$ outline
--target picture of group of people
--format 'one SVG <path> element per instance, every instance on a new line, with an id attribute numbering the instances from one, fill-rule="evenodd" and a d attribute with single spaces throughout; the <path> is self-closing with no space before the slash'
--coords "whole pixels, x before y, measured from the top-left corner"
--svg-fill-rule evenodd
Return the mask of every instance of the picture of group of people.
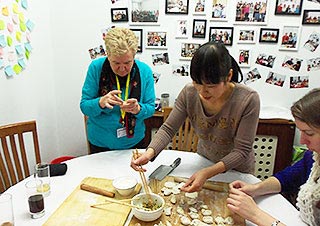
<path id="1" fill-rule="evenodd" d="M 103 46 L 104 45 L 100 45 L 99 47 L 92 48 L 88 50 L 90 55 L 90 58 L 93 59 L 103 56 L 105 56 L 106 55 L 105 50 Z"/>
<path id="2" fill-rule="evenodd" d="M 275 60 L 276 58 L 276 57 L 271 55 L 267 56 L 266 54 L 259 54 L 257 58 L 255 63 L 260 65 L 272 68 Z"/>
<path id="3" fill-rule="evenodd" d="M 247 66 L 248 67 L 250 66 L 249 62 L 250 52 L 249 50 L 240 50 L 239 53 L 239 66 L 241 67 L 245 66 L 245 67 Z"/>
<path id="4" fill-rule="evenodd" d="M 233 28 L 218 28 L 210 27 L 210 39 L 209 41 L 217 42 L 222 43 L 226 45 L 232 45 L 233 37 Z"/>
<path id="5" fill-rule="evenodd" d="M 247 84 L 255 81 L 262 78 L 261 77 L 261 76 L 257 68 L 254 68 L 244 75 L 244 84 Z"/>
<path id="6" fill-rule="evenodd" d="M 304 47 L 310 51 L 313 52 L 316 50 L 319 45 L 320 41 L 320 33 L 314 32 L 309 36 L 309 37 L 307 41 L 305 42 Z"/>
<path id="7" fill-rule="evenodd" d="M 309 77 L 307 76 L 292 76 L 294 77 L 290 77 L 290 88 L 307 88 L 309 87 L 308 83 L 309 85 Z"/>
<path id="8" fill-rule="evenodd" d="M 278 0 L 277 3 L 275 14 L 292 14 L 299 15 L 301 12 L 301 4 L 300 6 L 301 0 Z"/>
<path id="9" fill-rule="evenodd" d="M 166 3 L 166 13 L 174 13 L 187 14 L 188 12 L 188 1 L 186 0 L 167 0 Z"/>
<path id="10" fill-rule="evenodd" d="M 180 56 L 183 58 L 192 58 L 197 49 L 200 47 L 200 44 L 196 43 L 182 43 L 181 46 L 181 52 Z"/>
<path id="11" fill-rule="evenodd" d="M 167 52 L 165 53 L 152 54 L 152 61 L 154 66 L 157 66 L 165 64 L 169 64 L 169 57 Z"/>
<path id="12" fill-rule="evenodd" d="M 295 71 L 299 71 L 303 60 L 302 59 L 286 56 L 282 64 L 282 67 L 286 67 L 290 69 Z"/>
<path id="13" fill-rule="evenodd" d="M 278 42 L 278 39 L 279 29 L 261 29 L 260 37 L 259 41 L 262 42 Z"/>
<path id="14" fill-rule="evenodd" d="M 242 42 L 254 42 L 255 38 L 255 30 L 240 30 L 239 35 L 239 40 L 237 41 Z"/>
<path id="15" fill-rule="evenodd" d="M 166 47 L 167 43 L 166 41 L 167 33 L 165 32 L 147 32 L 147 44 L 146 48 L 149 47 Z"/>
<path id="16" fill-rule="evenodd" d="M 302 23 L 305 24 L 320 24 L 320 10 L 304 10 L 303 19 Z"/>
<path id="17" fill-rule="evenodd" d="M 290 49 L 291 48 L 296 49 L 297 47 L 297 43 L 298 35 L 297 37 L 298 27 L 293 27 L 287 26 L 289 27 L 284 27 L 283 36 L 282 34 L 281 43 L 281 47 L 286 49 Z"/>
<path id="18" fill-rule="evenodd" d="M 269 72 L 269 74 L 266 80 L 266 83 L 272 84 L 278 86 L 282 87 L 284 85 L 285 77 L 286 77 L 285 75 L 281 75 L 273 72 Z"/>
<path id="19" fill-rule="evenodd" d="M 113 22 L 122 21 L 128 21 L 128 9 L 126 8 L 122 9 L 111 9 L 112 19 Z"/>
<path id="20" fill-rule="evenodd" d="M 307 63 L 307 71 L 311 71 L 320 70 L 320 57 L 316 57 L 318 58 L 313 58 L 308 60 Z"/>
<path id="21" fill-rule="evenodd" d="M 187 64 L 183 64 L 181 65 L 173 65 L 172 68 L 172 73 L 173 75 L 188 76 L 189 74 L 189 65 Z"/>
<path id="22" fill-rule="evenodd" d="M 205 9 L 205 0 L 198 0 L 195 6 L 194 12 L 197 13 L 203 13 Z"/>
<path id="23" fill-rule="evenodd" d="M 213 0 L 212 14 L 212 18 L 215 19 L 225 19 L 226 17 L 226 7 L 227 1 L 225 0 Z"/>
<path id="24" fill-rule="evenodd" d="M 239 0 L 236 6 L 236 21 L 255 22 L 265 22 L 267 5 L 267 1 L 265 0 L 261 0 L 257 1 L 253 0 L 245 0 L 247 1 Z"/>

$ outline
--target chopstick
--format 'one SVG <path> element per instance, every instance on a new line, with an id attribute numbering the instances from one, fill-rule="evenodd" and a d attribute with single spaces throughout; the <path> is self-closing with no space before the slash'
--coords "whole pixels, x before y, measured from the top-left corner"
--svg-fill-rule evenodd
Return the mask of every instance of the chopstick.
<path id="1" fill-rule="evenodd" d="M 152 199 L 150 195 L 150 189 L 147 183 L 145 175 L 141 165 L 139 165 L 139 172 L 143 185 L 145 191 L 148 197 L 150 205 L 151 204 L 153 203 Z M 133 158 L 136 159 L 138 158 L 138 150 L 136 149 L 134 153 L 133 151 Z"/>
<path id="2" fill-rule="evenodd" d="M 102 203 L 100 203 L 89 206 L 94 208 L 96 207 L 112 203 L 114 203 L 127 206 L 129 207 L 141 209 L 145 209 L 144 208 L 139 206 L 130 204 L 125 202 L 122 201 L 124 200 L 118 201 L 120 200 L 108 199 L 107 197 L 106 202 Z M 128 199 L 126 201 L 130 200 L 132 199 Z"/>

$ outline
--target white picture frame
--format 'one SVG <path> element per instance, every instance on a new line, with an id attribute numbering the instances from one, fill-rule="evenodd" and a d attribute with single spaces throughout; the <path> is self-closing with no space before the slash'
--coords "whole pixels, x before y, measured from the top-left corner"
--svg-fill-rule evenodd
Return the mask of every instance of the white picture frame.
<path id="1" fill-rule="evenodd" d="M 187 39 L 188 37 L 189 32 L 188 25 L 189 24 L 188 20 L 177 20 L 176 23 L 176 27 L 175 38 L 178 39 Z"/>
<path id="2" fill-rule="evenodd" d="M 159 1 L 149 0 L 129 0 L 129 7 L 130 11 L 129 16 L 129 25 L 136 25 L 141 26 L 145 25 L 150 26 L 154 25 L 155 26 L 160 26 L 159 17 Z"/>
<path id="3" fill-rule="evenodd" d="M 242 44 L 255 44 L 256 42 L 257 33 L 256 29 L 249 27 L 242 27 L 238 29 L 237 36 L 237 43 Z"/>
<path id="4" fill-rule="evenodd" d="M 167 32 L 163 31 L 146 31 L 146 43 L 145 48 L 148 49 L 167 49 Z"/>
<path id="5" fill-rule="evenodd" d="M 228 21 L 227 14 L 228 4 L 228 0 L 212 0 L 212 3 L 210 13 L 210 21 Z"/>
<path id="6" fill-rule="evenodd" d="M 192 14 L 195 15 L 206 15 L 206 0 L 192 0 L 193 4 L 191 4 L 192 10 Z"/>
<path id="7" fill-rule="evenodd" d="M 236 0 L 236 2 L 234 11 L 235 13 L 234 24 L 258 25 L 267 25 L 268 16 L 269 12 L 268 7 L 268 1 L 271 1 L 269 0 Z M 245 7 L 249 7 L 247 10 L 243 9 L 243 5 Z M 257 11 L 258 13 L 254 12 Z M 249 4 L 250 6 L 247 5 Z"/>
<path id="8" fill-rule="evenodd" d="M 180 60 L 191 60 L 193 56 L 196 51 L 196 50 L 200 48 L 201 44 L 192 42 L 183 42 L 182 44 L 181 42 L 180 56 Z"/>
<path id="9" fill-rule="evenodd" d="M 238 63 L 239 67 L 243 67 L 246 68 L 251 66 L 251 53 L 250 49 L 239 49 L 238 54 Z"/>
<path id="10" fill-rule="evenodd" d="M 279 50 L 290 51 L 298 51 L 301 30 L 300 26 L 292 25 L 284 25 L 280 36 L 279 35 L 280 41 L 280 45 Z"/>

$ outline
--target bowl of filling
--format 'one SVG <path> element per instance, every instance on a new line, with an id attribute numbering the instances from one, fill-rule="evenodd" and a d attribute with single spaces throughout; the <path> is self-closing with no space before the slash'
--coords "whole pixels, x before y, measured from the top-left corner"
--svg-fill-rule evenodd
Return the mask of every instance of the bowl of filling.
<path id="1" fill-rule="evenodd" d="M 157 194 L 152 193 L 148 194 L 144 193 L 141 193 L 136 195 L 132 198 L 131 203 L 133 205 L 137 207 L 132 208 L 132 212 L 135 217 L 140 220 L 146 222 L 153 221 L 157 219 L 162 215 L 165 203 L 164 199 L 159 195 Z"/>
<path id="2" fill-rule="evenodd" d="M 131 177 L 118 177 L 120 178 L 115 178 L 112 183 L 114 188 L 115 188 L 118 193 L 122 196 L 127 196 L 131 195 L 134 191 L 137 184 L 137 180 L 135 178 Z"/>

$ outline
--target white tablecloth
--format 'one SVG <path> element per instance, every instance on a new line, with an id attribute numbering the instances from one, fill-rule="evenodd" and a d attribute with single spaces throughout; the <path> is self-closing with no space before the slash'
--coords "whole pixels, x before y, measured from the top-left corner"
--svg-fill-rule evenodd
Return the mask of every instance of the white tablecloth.
<path id="1" fill-rule="evenodd" d="M 12 187 L 5 192 L 13 195 L 15 226 L 35 226 L 42 225 L 50 216 L 62 203 L 80 183 L 84 178 L 89 176 L 102 178 L 113 179 L 120 176 L 131 176 L 140 181 L 139 174 L 130 167 L 130 163 L 132 154 L 132 150 L 122 150 L 120 151 L 113 151 L 80 157 L 67 161 L 68 170 L 65 176 L 51 177 L 51 194 L 45 198 L 45 207 L 46 215 L 39 219 L 31 219 L 28 210 L 28 205 L 25 196 L 25 191 L 24 184 L 28 178 Z M 147 170 L 146 174 L 147 178 L 160 164 L 169 165 L 178 157 L 182 159 L 181 164 L 169 175 L 185 177 L 190 177 L 196 171 L 213 163 L 197 154 L 185 152 L 164 150 L 154 161 L 146 165 Z M 261 208 L 289 226 L 295 226 L 306 225 L 300 220 L 298 211 L 284 198 L 280 194 L 270 195 L 257 198 L 256 201 Z M 245 174 L 234 171 L 230 171 L 216 176 L 210 179 L 215 181 L 230 182 L 239 179 L 250 183 L 254 183 L 260 180 L 249 174 Z M 247 225 L 253 225 L 253 224 L 247 221 Z M 129 220 L 132 218 L 130 214 Z"/>

